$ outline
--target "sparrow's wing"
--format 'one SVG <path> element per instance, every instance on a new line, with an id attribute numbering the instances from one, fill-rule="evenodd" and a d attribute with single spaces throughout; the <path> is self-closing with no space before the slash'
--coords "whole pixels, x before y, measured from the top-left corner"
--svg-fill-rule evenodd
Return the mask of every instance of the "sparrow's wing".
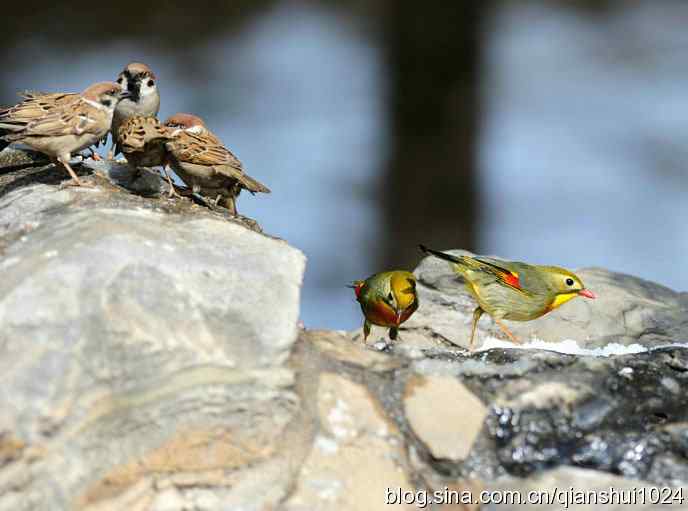
<path id="1" fill-rule="evenodd" d="M 118 145 L 124 153 L 129 153 L 144 150 L 147 144 L 159 142 L 162 143 L 166 141 L 172 140 L 171 131 L 166 128 L 154 117 L 147 117 L 137 116 L 128 119 L 120 128 L 118 132 Z"/>
<path id="2" fill-rule="evenodd" d="M 16 105 L 6 108 L 0 110 L 0 119 L 7 121 L 10 120 L 19 122 L 32 120 L 43 116 L 64 105 L 78 100 L 79 95 L 75 93 L 47 93 L 26 92 L 19 94 L 25 99 Z"/>
<path id="3" fill-rule="evenodd" d="M 212 167 L 215 172 L 235 180 L 244 188 L 253 193 L 259 192 L 270 193 L 269 189 L 256 180 L 245 174 L 241 162 L 233 153 L 223 146 L 219 140 L 211 132 L 199 133 L 191 133 L 186 131 L 181 133 L 168 147 L 178 160 L 197 165 Z"/>
<path id="4" fill-rule="evenodd" d="M 107 129 L 103 129 L 106 113 L 82 101 L 70 103 L 44 116 L 27 123 L 21 132 L 21 136 L 32 136 L 47 137 L 69 135 L 97 134 L 102 136 Z"/>
<path id="5" fill-rule="evenodd" d="M 175 155 L 181 160 L 185 162 L 200 165 L 210 166 L 219 165 L 225 165 L 233 167 L 239 172 L 243 172 L 243 168 L 241 162 L 229 150 L 224 147 L 214 135 L 208 132 L 204 133 L 193 133 L 186 131 L 182 131 L 174 141 Z"/>

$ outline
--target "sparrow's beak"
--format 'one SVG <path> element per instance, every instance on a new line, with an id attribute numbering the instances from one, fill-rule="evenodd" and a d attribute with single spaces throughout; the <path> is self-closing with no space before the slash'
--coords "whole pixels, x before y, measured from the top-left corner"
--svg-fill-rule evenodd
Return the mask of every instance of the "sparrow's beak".
<path id="1" fill-rule="evenodd" d="M 577 293 L 581 296 L 591 299 L 596 299 L 596 295 L 591 291 L 587 289 L 584 289 L 582 290 Z"/>

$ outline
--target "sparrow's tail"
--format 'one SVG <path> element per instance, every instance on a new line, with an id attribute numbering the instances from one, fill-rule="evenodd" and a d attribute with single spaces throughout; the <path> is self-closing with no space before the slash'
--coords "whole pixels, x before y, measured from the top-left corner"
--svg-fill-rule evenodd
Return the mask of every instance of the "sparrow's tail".
<path id="1" fill-rule="evenodd" d="M 238 179 L 240 186 L 245 189 L 252 193 L 271 193 L 270 189 L 258 181 L 243 173 Z"/>

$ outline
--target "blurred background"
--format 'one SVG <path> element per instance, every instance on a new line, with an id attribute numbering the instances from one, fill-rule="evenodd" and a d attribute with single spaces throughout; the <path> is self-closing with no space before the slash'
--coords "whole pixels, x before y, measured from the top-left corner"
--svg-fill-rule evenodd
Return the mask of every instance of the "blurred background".
<path id="1" fill-rule="evenodd" d="M 302 317 L 308 327 L 351 329 L 361 325 L 360 312 L 347 283 L 387 268 L 414 268 L 420 257 L 415 245 L 421 242 L 441 249 L 463 248 L 508 258 L 573 267 L 602 266 L 654 280 L 681 291 L 688 287 L 686 266 L 688 202 L 687 152 L 688 100 L 688 2 L 640 0 L 441 1 L 373 0 L 242 0 L 231 2 L 87 2 L 80 0 L 65 5 L 25 2 L 5 3 L 0 24 L 4 59 L 0 71 L 0 104 L 15 103 L 17 90 L 77 91 L 98 80 L 113 79 L 129 60 L 144 61 L 155 70 L 162 96 L 161 119 L 178 111 L 197 113 L 241 159 L 249 173 L 272 188 L 273 195 L 239 198 L 239 211 L 258 220 L 267 233 L 283 238 L 306 253 L 308 261 L 302 300 Z"/>

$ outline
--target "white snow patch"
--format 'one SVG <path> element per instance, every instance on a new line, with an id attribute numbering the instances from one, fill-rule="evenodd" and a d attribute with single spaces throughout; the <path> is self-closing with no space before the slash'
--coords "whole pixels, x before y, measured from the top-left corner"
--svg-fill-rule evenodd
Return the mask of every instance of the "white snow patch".
<path id="1" fill-rule="evenodd" d="M 336 500 L 342 491 L 343 490 L 343 486 L 342 482 L 336 479 L 328 479 L 323 478 L 319 479 L 312 479 L 307 482 L 313 488 L 320 499 L 325 500 Z"/>
<path id="2" fill-rule="evenodd" d="M 350 415 L 348 405 L 341 399 L 337 399 L 335 406 L 330 411 L 327 418 L 330 424 L 331 431 L 336 438 L 345 438 L 355 436 L 355 430 L 353 430 L 353 420 Z"/>
<path id="3" fill-rule="evenodd" d="M 493 348 L 512 349 L 535 349 L 544 350 L 567 354 L 583 356 L 606 357 L 622 355 L 642 353 L 661 348 L 668 347 L 688 348 L 688 343 L 680 343 L 670 344 L 649 348 L 636 343 L 628 345 L 624 345 L 617 343 L 610 343 L 602 347 L 596 348 L 585 348 L 580 346 L 575 340 L 569 339 L 563 340 L 559 342 L 548 342 L 535 338 L 522 344 L 517 344 L 491 337 L 487 337 L 482 344 L 476 351 L 486 351 Z"/>
<path id="4" fill-rule="evenodd" d="M 631 379 L 634 372 L 633 368 L 629 367 L 625 367 L 618 371 L 618 375 Z"/>
<path id="5" fill-rule="evenodd" d="M 332 439 L 322 435 L 318 435 L 315 440 L 315 446 L 321 451 L 326 454 L 335 454 L 339 450 L 339 446 L 337 442 Z"/>

